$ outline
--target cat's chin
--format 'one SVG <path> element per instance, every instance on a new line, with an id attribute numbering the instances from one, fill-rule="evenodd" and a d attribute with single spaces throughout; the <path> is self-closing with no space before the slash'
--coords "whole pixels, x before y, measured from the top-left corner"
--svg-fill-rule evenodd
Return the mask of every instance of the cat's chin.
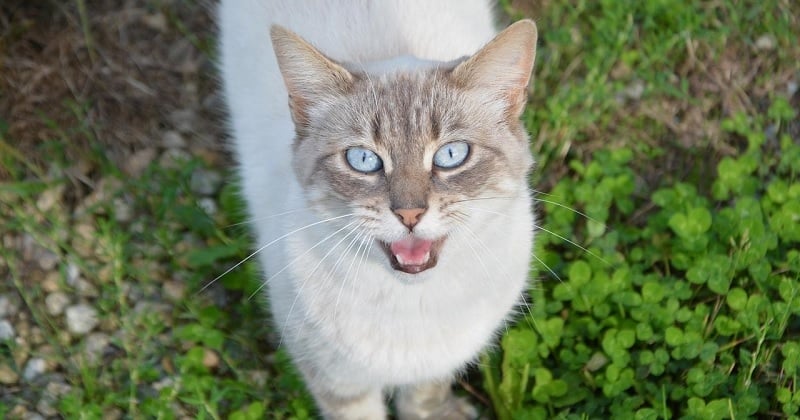
<path id="1" fill-rule="evenodd" d="M 395 270 L 410 274 L 417 274 L 427 270 L 436 266 L 438 261 L 439 253 L 446 238 L 441 238 L 433 240 L 425 240 L 411 235 L 403 239 L 389 243 L 382 241 L 378 241 L 388 258 L 391 266 Z"/>

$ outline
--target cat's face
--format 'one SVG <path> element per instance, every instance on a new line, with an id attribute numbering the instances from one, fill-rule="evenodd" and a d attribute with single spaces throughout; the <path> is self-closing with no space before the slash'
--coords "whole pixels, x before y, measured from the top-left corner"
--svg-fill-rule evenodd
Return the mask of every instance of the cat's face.
<path id="1" fill-rule="evenodd" d="M 408 273 L 418 273 L 435 266 L 450 233 L 458 229 L 475 229 L 469 225 L 493 215 L 472 211 L 483 200 L 500 200 L 514 196 L 527 186 L 527 173 L 532 163 L 526 135 L 518 119 L 523 107 L 535 42 L 535 27 L 515 25 L 474 56 L 460 63 L 443 64 L 440 68 L 376 75 L 350 70 L 326 58 L 296 36 L 285 30 L 273 30 L 273 39 L 289 93 L 297 133 L 293 155 L 295 172 L 307 195 L 311 208 L 326 217 L 353 213 L 352 225 L 374 239 L 385 252 L 388 262 L 394 269 Z"/>

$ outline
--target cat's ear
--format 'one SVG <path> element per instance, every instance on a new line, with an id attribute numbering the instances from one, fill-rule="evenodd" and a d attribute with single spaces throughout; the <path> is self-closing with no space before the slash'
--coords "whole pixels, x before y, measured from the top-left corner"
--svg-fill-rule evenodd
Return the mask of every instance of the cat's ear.
<path id="1" fill-rule="evenodd" d="M 518 118 L 524 109 L 527 99 L 527 87 L 530 79 L 535 57 L 537 38 L 537 28 L 533 20 L 522 20 L 513 24 L 503 31 L 474 55 L 458 65 L 453 71 L 452 76 L 457 83 L 469 89 L 479 89 L 488 93 L 495 99 L 505 102 L 507 111 L 507 116 L 514 119 Z"/>
<path id="2" fill-rule="evenodd" d="M 296 125 L 305 125 L 308 121 L 308 112 L 310 107 L 323 101 L 328 100 L 347 91 L 352 84 L 354 78 L 345 68 L 328 58 L 292 31 L 277 25 L 273 25 L 270 31 L 271 39 L 281 73 L 289 95 L 289 101 L 292 117 Z"/>

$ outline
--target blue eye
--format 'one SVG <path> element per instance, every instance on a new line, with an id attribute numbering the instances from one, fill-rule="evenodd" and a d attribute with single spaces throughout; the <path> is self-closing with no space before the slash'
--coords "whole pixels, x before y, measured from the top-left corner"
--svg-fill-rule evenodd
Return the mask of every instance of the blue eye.
<path id="1" fill-rule="evenodd" d="M 457 141 L 446 144 L 437 150 L 433 157 L 433 162 L 437 167 L 445 169 L 451 169 L 459 166 L 464 163 L 469 154 L 470 148 L 466 142 L 461 141 Z"/>
<path id="2" fill-rule="evenodd" d="M 349 165 L 356 171 L 364 173 L 371 173 L 380 170 L 383 166 L 381 158 L 375 153 L 367 149 L 359 147 L 354 147 L 346 150 L 346 158 Z"/>

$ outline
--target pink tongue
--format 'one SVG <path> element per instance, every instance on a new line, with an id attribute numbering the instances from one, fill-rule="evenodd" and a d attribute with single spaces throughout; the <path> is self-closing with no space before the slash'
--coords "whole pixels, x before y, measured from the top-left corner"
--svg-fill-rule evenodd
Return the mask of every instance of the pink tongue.
<path id="1" fill-rule="evenodd" d="M 399 262 L 404 265 L 420 265 L 426 263 L 428 258 L 427 255 L 431 248 L 433 241 L 416 238 L 412 236 L 409 236 L 401 240 L 390 243 L 391 252 L 397 257 Z"/>

